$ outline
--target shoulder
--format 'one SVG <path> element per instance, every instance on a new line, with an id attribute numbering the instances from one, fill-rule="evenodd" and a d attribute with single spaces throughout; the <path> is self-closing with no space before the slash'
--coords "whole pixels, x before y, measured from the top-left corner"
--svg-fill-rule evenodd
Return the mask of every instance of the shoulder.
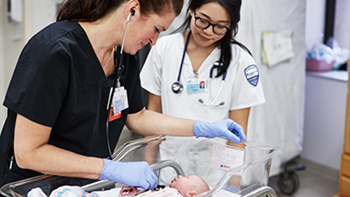
<path id="1" fill-rule="evenodd" d="M 175 33 L 173 34 L 167 35 L 160 38 L 158 40 L 157 44 L 154 46 L 160 47 L 164 47 L 173 46 L 175 43 L 175 47 L 177 45 L 183 45 L 183 34 L 181 33 Z"/>
<path id="2" fill-rule="evenodd" d="M 60 22 L 55 22 L 50 24 L 44 28 L 34 35 L 31 39 L 43 39 L 47 41 L 54 41 L 61 38 L 65 36 L 67 36 L 67 34 L 79 34 L 83 33 L 83 29 L 81 27 L 78 22 L 74 21 L 58 21 Z"/>
<path id="3" fill-rule="evenodd" d="M 235 56 L 237 55 L 242 57 L 244 58 L 249 57 L 254 58 L 248 53 L 249 52 L 238 45 L 236 44 L 231 44 L 232 51 L 232 55 Z"/>
<path id="4" fill-rule="evenodd" d="M 231 44 L 232 48 L 232 62 L 233 64 L 240 63 L 238 64 L 243 64 L 243 66 L 249 66 L 245 64 L 255 64 L 255 61 L 252 55 L 247 52 L 249 51 L 247 51 L 238 45 L 236 44 Z"/>
<path id="5" fill-rule="evenodd" d="M 151 48 L 151 52 L 149 56 L 155 57 L 156 56 L 161 59 L 165 59 L 167 58 L 174 57 L 174 54 L 181 52 L 182 52 L 183 48 L 183 38 L 181 33 L 174 33 L 176 34 L 167 35 L 162 37 L 158 39 L 157 43 L 153 46 Z"/>
<path id="6" fill-rule="evenodd" d="M 32 53 L 39 55 L 40 51 L 40 56 L 61 55 L 71 55 L 74 50 L 78 49 L 88 50 L 89 41 L 84 31 L 78 23 L 79 22 L 59 21 L 61 22 L 56 22 L 49 25 L 40 31 L 31 38 L 28 42 L 24 48 L 24 53 L 34 54 Z"/>
<path id="7" fill-rule="evenodd" d="M 59 44 L 63 46 L 67 46 L 68 49 L 72 44 L 73 43 L 82 42 L 86 42 L 85 36 L 87 38 L 85 33 L 83 29 L 81 27 L 78 22 L 72 21 L 73 22 L 67 21 L 60 21 L 51 24 L 47 26 L 40 31 L 31 38 L 28 42 L 29 45 L 33 46 L 42 47 L 55 45 Z"/>

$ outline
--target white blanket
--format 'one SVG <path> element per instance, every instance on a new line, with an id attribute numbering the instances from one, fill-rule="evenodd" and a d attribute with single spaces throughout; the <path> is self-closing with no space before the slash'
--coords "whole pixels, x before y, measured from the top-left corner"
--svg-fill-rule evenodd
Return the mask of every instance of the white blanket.
<path id="1" fill-rule="evenodd" d="M 122 188 L 115 188 L 110 190 L 104 191 L 99 191 L 90 193 L 84 192 L 84 191 L 81 187 L 75 186 L 62 186 L 53 191 L 52 192 L 49 197 L 131 197 L 135 196 L 136 192 L 131 193 L 123 192 L 125 193 L 120 192 Z M 166 187 L 168 188 L 161 189 L 160 191 L 155 191 L 153 192 L 149 191 L 136 195 L 139 197 L 182 197 L 182 196 L 178 190 L 171 188 Z M 47 197 L 47 195 L 39 188 L 34 188 L 28 193 L 28 197 Z"/>

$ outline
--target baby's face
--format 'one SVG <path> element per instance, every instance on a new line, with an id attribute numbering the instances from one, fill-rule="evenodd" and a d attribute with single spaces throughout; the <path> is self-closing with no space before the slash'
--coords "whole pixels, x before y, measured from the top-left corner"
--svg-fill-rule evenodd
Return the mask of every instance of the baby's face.
<path id="1" fill-rule="evenodd" d="M 196 181 L 197 180 L 198 182 L 198 178 L 194 175 L 191 175 L 184 177 L 180 175 L 173 180 L 171 182 L 169 186 L 170 188 L 174 188 L 178 190 L 183 194 L 185 194 L 189 191 L 193 190 L 194 184 Z"/>
<path id="2" fill-rule="evenodd" d="M 191 176 L 184 177 L 180 175 L 178 176 L 174 179 L 171 182 L 169 186 L 171 188 L 180 189 L 185 186 L 188 185 L 192 185 L 192 183 L 189 177 Z"/>

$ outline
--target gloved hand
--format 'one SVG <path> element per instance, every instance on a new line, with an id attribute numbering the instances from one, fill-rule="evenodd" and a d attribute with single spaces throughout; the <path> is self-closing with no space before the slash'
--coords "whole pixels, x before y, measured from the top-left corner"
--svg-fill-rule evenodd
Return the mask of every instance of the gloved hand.
<path id="1" fill-rule="evenodd" d="M 157 177 L 147 162 L 117 162 L 108 159 L 104 159 L 104 166 L 101 173 L 99 180 L 108 180 L 124 184 L 123 185 L 140 187 L 145 190 L 149 189 L 153 190 L 156 186 L 157 182 Z"/>
<path id="2" fill-rule="evenodd" d="M 217 137 L 225 137 L 232 141 L 238 144 L 241 140 L 245 141 L 246 137 L 244 133 L 243 127 L 238 124 L 237 123 L 230 119 L 225 119 L 227 120 L 223 120 L 214 122 L 205 122 L 198 120 L 195 121 L 194 126 L 194 133 L 197 138 L 200 137 L 212 138 Z"/>

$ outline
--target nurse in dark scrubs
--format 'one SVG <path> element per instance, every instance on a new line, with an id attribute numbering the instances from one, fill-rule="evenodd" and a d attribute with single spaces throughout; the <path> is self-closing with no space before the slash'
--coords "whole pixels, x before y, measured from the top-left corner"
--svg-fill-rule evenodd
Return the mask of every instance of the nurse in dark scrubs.
<path id="1" fill-rule="evenodd" d="M 107 159 L 110 154 L 109 148 L 115 146 L 125 124 L 131 131 L 144 135 L 164 134 L 181 136 L 212 137 L 224 136 L 233 141 L 245 140 L 243 129 L 236 123 L 230 120 L 209 123 L 200 121 L 175 118 L 145 110 L 139 78 L 139 67 L 137 51 L 147 44 L 155 45 L 160 31 L 165 31 L 180 12 L 183 4 L 182 0 L 64 0 L 59 9 L 56 22 L 48 26 L 31 38 L 24 48 L 19 58 L 3 104 L 8 108 L 8 115 L 0 136 L 0 185 L 42 174 L 46 174 L 91 179 L 108 180 L 145 189 L 153 189 L 157 181 L 155 174 L 146 162 L 117 162 Z M 114 107 L 109 114 L 106 108 L 110 90 L 117 78 L 116 98 L 113 98 Z M 119 57 L 113 53 L 117 46 L 122 46 L 124 53 Z M 114 58 L 123 63 L 125 68 L 116 73 L 121 64 L 115 63 Z M 127 99 L 128 104 L 118 105 L 120 98 Z M 106 135 L 106 124 L 109 120 L 108 135 Z"/>

